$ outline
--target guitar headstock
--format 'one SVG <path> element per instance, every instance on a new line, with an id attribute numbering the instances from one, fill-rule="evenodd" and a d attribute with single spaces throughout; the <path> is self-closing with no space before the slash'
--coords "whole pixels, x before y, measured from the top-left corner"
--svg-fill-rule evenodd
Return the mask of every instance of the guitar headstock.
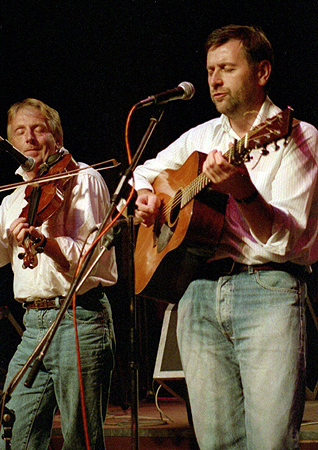
<path id="1" fill-rule="evenodd" d="M 291 107 L 287 107 L 286 109 L 251 130 L 231 148 L 227 154 L 227 158 L 232 164 L 237 165 L 241 164 L 247 159 L 250 152 L 255 149 L 263 148 L 266 155 L 266 146 L 281 139 L 287 139 L 291 132 L 293 117 L 293 110 Z"/>
<path id="2" fill-rule="evenodd" d="M 274 142 L 280 139 L 288 137 L 291 131 L 293 110 L 291 107 L 287 107 L 286 109 L 272 118 L 266 120 L 266 121 L 250 131 L 244 138 L 244 147 L 249 149 L 253 149 L 262 147 L 266 147 L 269 143 Z"/>

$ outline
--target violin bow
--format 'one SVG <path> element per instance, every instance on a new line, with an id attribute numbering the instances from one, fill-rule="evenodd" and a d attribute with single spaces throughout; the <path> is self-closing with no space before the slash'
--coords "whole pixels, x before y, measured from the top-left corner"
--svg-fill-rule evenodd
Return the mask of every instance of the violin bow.
<path id="1" fill-rule="evenodd" d="M 112 159 L 105 161 L 77 169 L 72 170 L 70 171 L 66 171 L 60 174 L 57 174 L 45 176 L 45 175 L 28 181 L 24 181 L 10 184 L 6 185 L 0 186 L 0 192 L 2 192 L 26 185 L 39 184 L 47 183 L 56 179 L 66 178 L 69 177 L 76 176 L 78 172 L 91 168 L 95 168 L 95 170 L 100 171 L 111 169 L 118 167 L 122 163 L 118 163 L 116 159 Z M 105 164 L 112 164 L 105 167 L 98 167 Z"/>

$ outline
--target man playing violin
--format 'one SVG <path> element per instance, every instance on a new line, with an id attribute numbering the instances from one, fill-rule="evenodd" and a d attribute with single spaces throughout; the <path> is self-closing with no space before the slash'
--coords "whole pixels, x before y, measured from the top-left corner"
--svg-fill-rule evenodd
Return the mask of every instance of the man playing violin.
<path id="1" fill-rule="evenodd" d="M 261 149 L 251 151 L 251 158 L 236 166 L 225 157 L 228 150 L 238 142 L 244 142 L 248 132 L 280 113 L 280 109 L 272 103 L 266 92 L 271 73 L 273 57 L 271 45 L 262 31 L 254 27 L 230 25 L 214 31 L 208 38 L 206 45 L 208 83 L 212 100 L 217 110 L 222 115 L 188 131 L 154 158 L 135 170 L 135 186 L 138 191 L 137 212 L 147 226 L 152 226 L 162 204 L 152 186 L 161 172 L 170 169 L 179 171 L 193 153 L 199 151 L 207 155 L 202 169 L 213 190 L 228 196 L 223 226 L 214 250 L 210 255 L 198 248 L 189 248 L 189 254 L 207 256 L 180 301 L 178 307 L 177 338 L 188 390 L 195 432 L 201 450 L 252 450 L 297 449 L 304 403 L 305 381 L 305 329 L 304 314 L 306 291 L 305 277 L 306 267 L 318 259 L 318 131 L 308 123 L 295 121 L 287 142 L 281 139 L 277 142 L 279 150 L 270 142 L 267 157 Z M 205 229 L 205 233 L 214 237 L 212 229 Z M 264 138 L 270 132 L 264 127 Z"/>
<path id="2" fill-rule="evenodd" d="M 9 365 L 6 386 L 24 364 L 57 315 L 60 307 L 68 293 L 80 258 L 96 237 L 96 231 L 104 219 L 109 201 L 109 194 L 106 184 L 98 172 L 82 163 L 76 163 L 72 160 L 72 164 L 79 168 L 86 168 L 63 182 L 62 189 L 63 198 L 55 212 L 38 226 L 28 222 L 29 218 L 21 213 L 31 200 L 25 198 L 25 186 L 20 186 L 10 195 L 4 198 L 0 208 L 0 266 L 11 263 L 14 274 L 14 295 L 16 300 L 22 303 L 25 310 L 24 320 L 25 330 L 20 344 Z M 16 450 L 46 450 L 49 444 L 54 414 L 59 408 L 65 450 L 86 449 L 81 406 L 78 368 L 72 310 L 68 309 L 54 337 L 32 386 L 25 387 L 23 378 L 13 392 L 7 407 L 15 412 L 15 422 L 13 428 L 12 447 Z M 104 449 L 103 424 L 105 419 L 114 357 L 114 333 L 110 306 L 104 290 L 117 281 L 117 272 L 114 248 L 104 253 L 79 290 L 76 301 L 76 316 L 85 404 L 87 415 L 88 436 L 91 449 Z M 45 162 L 52 169 L 69 154 L 63 147 L 63 132 L 58 112 L 39 100 L 29 98 L 12 106 L 8 112 L 7 139 L 23 154 L 34 159 L 36 167 L 27 173 L 20 167 L 17 172 L 27 181 L 39 175 Z M 31 241 L 31 251 L 37 259 L 34 267 L 25 267 L 18 255 L 27 251 L 25 240 Z M 0 440 L 0 449 L 4 448 L 4 441 Z M 100 253 L 100 246 L 95 251 Z"/>

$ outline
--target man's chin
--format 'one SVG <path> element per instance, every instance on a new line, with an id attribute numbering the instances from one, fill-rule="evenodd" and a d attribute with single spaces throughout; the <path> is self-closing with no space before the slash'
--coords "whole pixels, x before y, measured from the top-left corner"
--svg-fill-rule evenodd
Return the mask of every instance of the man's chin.
<path id="1" fill-rule="evenodd" d="M 231 116 L 235 111 L 236 109 L 234 103 L 226 101 L 219 101 L 215 102 L 215 101 L 213 102 L 215 106 L 217 111 L 221 114 L 223 114 L 227 116 Z"/>
<path id="2" fill-rule="evenodd" d="M 220 102 L 213 102 L 216 109 L 220 114 L 226 114 L 227 110 L 227 109 L 226 105 Z"/>

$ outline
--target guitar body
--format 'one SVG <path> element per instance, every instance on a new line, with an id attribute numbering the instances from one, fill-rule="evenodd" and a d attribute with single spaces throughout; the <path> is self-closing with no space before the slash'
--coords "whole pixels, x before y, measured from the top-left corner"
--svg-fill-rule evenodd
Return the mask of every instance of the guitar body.
<path id="1" fill-rule="evenodd" d="M 177 302 L 182 295 L 190 281 L 199 263 L 199 258 L 195 257 L 193 252 L 189 252 L 187 248 L 201 248 L 213 254 L 220 237 L 223 226 L 227 200 L 228 197 L 207 187 L 181 208 L 179 198 L 180 192 L 194 180 L 199 174 L 206 155 L 198 152 L 193 152 L 181 168 L 177 170 L 167 170 L 160 173 L 153 184 L 154 191 L 161 201 L 160 217 L 154 225 L 150 227 L 139 226 L 135 252 L 135 289 L 137 294 L 141 293 L 146 296 L 171 302 Z"/>

